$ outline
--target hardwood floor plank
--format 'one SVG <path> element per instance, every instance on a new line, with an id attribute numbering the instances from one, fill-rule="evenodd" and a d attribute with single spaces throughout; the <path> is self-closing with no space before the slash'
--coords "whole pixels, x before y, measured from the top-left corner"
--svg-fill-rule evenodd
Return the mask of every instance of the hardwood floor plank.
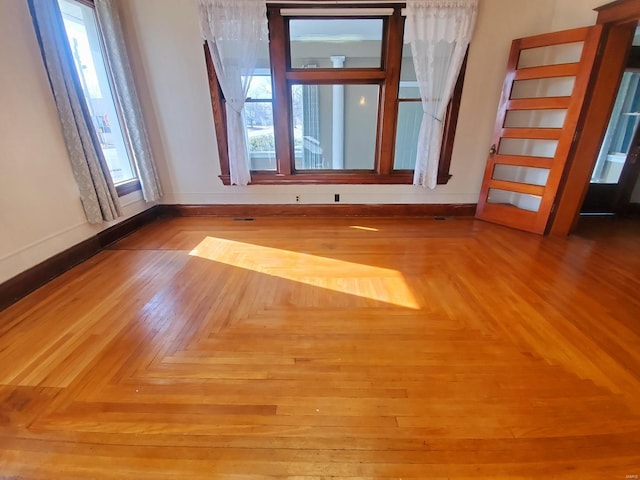
<path id="1" fill-rule="evenodd" d="M 427 218 L 256 218 L 254 222 L 234 222 L 231 218 L 186 217 L 160 220 L 132 234 L 0 313 L 0 478 L 180 478 L 254 479 L 259 478 L 617 478 L 640 473 L 640 231 L 633 222 L 604 231 L 593 227 L 566 239 L 540 237 L 469 219 L 438 221 Z"/>

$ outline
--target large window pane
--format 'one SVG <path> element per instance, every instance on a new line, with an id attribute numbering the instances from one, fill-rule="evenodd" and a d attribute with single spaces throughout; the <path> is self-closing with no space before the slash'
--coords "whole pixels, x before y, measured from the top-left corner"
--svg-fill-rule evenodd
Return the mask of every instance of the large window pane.
<path id="1" fill-rule="evenodd" d="M 292 103 L 292 128 L 294 140 L 295 166 L 296 170 L 373 170 L 375 160 L 376 134 L 378 111 L 378 85 L 291 85 Z"/>
<path id="2" fill-rule="evenodd" d="M 382 19 L 290 19 L 289 24 L 291 63 L 292 68 L 306 68 L 310 67 L 327 68 L 377 68 L 381 66 L 382 33 L 383 25 Z M 340 61 L 332 62 L 331 57 L 344 57 L 344 63 Z"/>
<path id="3" fill-rule="evenodd" d="M 272 81 L 269 70 L 264 68 L 258 68 L 252 77 L 249 86 L 243 112 L 244 116 L 248 143 L 250 162 L 250 169 L 256 171 L 277 171 L 275 152 L 275 143 L 272 96 Z"/>
<path id="4" fill-rule="evenodd" d="M 105 64 L 93 9 L 72 0 L 58 0 L 63 15 L 64 25 L 71 49 L 75 65 L 94 126 L 114 183 L 119 184 L 136 178 L 135 170 L 132 166 L 124 138 L 119 116 L 115 104 Z"/>
<path id="5" fill-rule="evenodd" d="M 402 60 L 400 77 L 399 98 L 420 98 L 420 94 L 414 66 L 411 47 L 409 43 L 404 43 L 402 51 Z"/>
<path id="6" fill-rule="evenodd" d="M 422 103 L 418 101 L 405 101 L 399 103 L 398 112 L 398 120 L 396 132 L 394 163 L 394 170 L 405 169 L 414 170 L 417 154 L 417 145 L 419 132 L 423 115 Z"/>

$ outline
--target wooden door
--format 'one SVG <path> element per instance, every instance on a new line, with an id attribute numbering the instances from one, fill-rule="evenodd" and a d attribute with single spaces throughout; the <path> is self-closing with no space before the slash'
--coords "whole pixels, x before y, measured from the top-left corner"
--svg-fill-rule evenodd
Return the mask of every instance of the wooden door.
<path id="1" fill-rule="evenodd" d="M 515 228 L 540 234 L 545 232 L 573 142 L 578 137 L 577 127 L 595 60 L 603 27 L 599 25 L 517 39 L 512 44 L 505 80 L 476 214 L 477 218 Z"/>

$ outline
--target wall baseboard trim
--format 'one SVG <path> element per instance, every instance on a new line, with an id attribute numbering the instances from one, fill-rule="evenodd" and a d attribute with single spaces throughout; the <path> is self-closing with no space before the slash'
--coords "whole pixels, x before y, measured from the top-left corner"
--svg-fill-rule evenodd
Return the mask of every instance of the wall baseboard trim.
<path id="1" fill-rule="evenodd" d="M 399 216 L 475 216 L 476 204 L 306 204 L 302 205 L 294 204 L 276 204 L 272 205 L 264 204 L 231 204 L 229 205 L 161 205 L 163 212 L 166 216 L 220 216 L 231 217 L 276 216 L 366 216 L 372 217 Z"/>
<path id="2" fill-rule="evenodd" d="M 225 217 L 284 216 L 358 216 L 367 217 L 418 216 L 474 216 L 477 204 L 330 204 L 296 205 L 237 204 L 233 205 L 156 205 L 105 230 L 55 255 L 35 266 L 0 284 L 0 312 L 38 288 L 126 236 L 161 217 L 214 216 Z"/>
<path id="3" fill-rule="evenodd" d="M 0 284 L 0 312 L 6 308 L 56 277 L 82 262 L 90 258 L 116 241 L 126 236 L 145 225 L 154 221 L 161 215 L 162 211 L 158 206 L 155 206 L 102 231 L 95 235 L 57 254 Z"/>

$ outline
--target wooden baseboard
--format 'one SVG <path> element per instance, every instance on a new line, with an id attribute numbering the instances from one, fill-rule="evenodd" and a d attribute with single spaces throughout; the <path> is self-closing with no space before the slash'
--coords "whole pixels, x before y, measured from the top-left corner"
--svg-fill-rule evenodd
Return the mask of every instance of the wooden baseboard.
<path id="1" fill-rule="evenodd" d="M 101 249 L 105 248 L 142 227 L 156 220 L 165 214 L 161 205 L 156 205 L 117 224 L 98 233 L 96 236 L 98 238 Z"/>
<path id="2" fill-rule="evenodd" d="M 54 278 L 58 276 L 81 262 L 93 256 L 101 249 L 97 237 L 94 236 L 59 253 L 0 284 L 0 311 L 1 311 Z"/>
<path id="3" fill-rule="evenodd" d="M 422 204 L 364 205 L 346 204 L 298 205 L 157 205 L 117 224 L 78 244 L 73 246 L 33 267 L 0 284 L 0 312 L 36 289 L 80 263 L 93 256 L 108 246 L 160 217 L 199 216 L 253 217 L 258 216 L 371 216 L 387 217 L 400 216 L 471 216 L 475 214 L 476 204 Z"/>
<path id="4" fill-rule="evenodd" d="M 157 219 L 162 212 L 161 208 L 155 206 L 149 209 L 123 221 L 51 257 L 37 265 L 0 284 L 0 312 L 33 291 L 80 263 L 88 259 L 118 240 L 128 235 L 139 228 Z"/>
<path id="5" fill-rule="evenodd" d="M 377 216 L 381 217 L 406 216 L 475 216 L 476 204 L 340 204 L 268 205 L 264 204 L 254 205 L 235 205 L 162 205 L 163 213 L 169 216 L 219 216 L 242 217 L 275 216 Z"/>

